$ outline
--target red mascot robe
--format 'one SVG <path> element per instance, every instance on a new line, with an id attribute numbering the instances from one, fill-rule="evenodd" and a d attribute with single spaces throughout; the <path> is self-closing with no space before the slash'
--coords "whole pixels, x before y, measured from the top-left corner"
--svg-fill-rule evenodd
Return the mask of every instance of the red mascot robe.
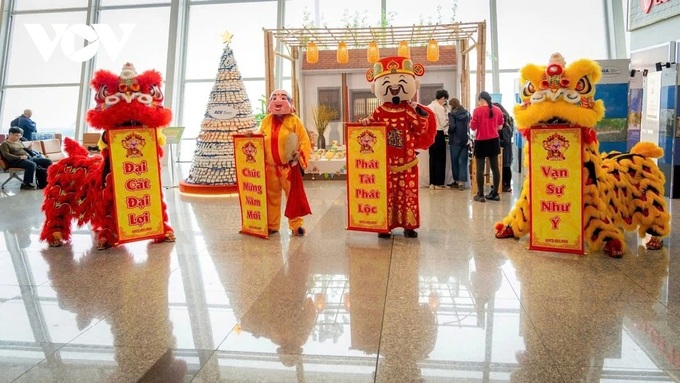
<path id="1" fill-rule="evenodd" d="M 436 130 L 435 113 L 426 107 L 421 105 L 417 106 L 428 114 L 423 117 L 411 107 L 406 100 L 398 104 L 384 103 L 376 108 L 370 118 L 374 121 L 386 122 L 388 169 L 388 224 L 389 230 L 399 227 L 409 230 L 417 229 L 420 225 L 419 212 L 417 150 L 427 150 L 434 141 Z"/>

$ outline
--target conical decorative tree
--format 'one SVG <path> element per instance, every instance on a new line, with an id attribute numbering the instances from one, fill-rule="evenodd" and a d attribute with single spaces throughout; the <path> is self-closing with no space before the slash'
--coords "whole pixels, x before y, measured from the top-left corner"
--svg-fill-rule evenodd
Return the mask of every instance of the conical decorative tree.
<path id="1" fill-rule="evenodd" d="M 248 96 L 232 50 L 229 45 L 232 36 L 226 32 L 223 36 L 225 43 L 214 85 L 211 92 L 197 142 L 191 167 L 185 184 L 223 187 L 236 186 L 233 136 L 251 131 L 256 127 L 256 123 Z"/>

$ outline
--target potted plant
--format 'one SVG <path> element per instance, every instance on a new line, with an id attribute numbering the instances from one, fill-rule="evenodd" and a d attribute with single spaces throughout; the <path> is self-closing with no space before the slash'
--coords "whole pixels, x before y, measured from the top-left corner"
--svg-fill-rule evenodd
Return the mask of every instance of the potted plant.
<path id="1" fill-rule="evenodd" d="M 317 149 L 325 149 L 326 146 L 324 134 L 327 127 L 331 120 L 335 119 L 337 115 L 337 111 L 332 107 L 325 104 L 320 105 L 312 108 L 312 120 L 315 126 L 318 133 L 317 144 Z"/>

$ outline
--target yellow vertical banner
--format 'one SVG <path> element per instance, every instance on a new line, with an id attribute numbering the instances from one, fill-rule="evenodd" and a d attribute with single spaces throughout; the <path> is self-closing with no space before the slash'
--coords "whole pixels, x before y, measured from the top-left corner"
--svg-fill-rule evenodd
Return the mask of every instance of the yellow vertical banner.
<path id="1" fill-rule="evenodd" d="M 114 129 L 108 131 L 110 163 L 114 189 L 114 201 L 118 230 L 119 243 L 123 243 L 160 236 L 164 235 L 163 216 L 163 200 L 160 175 L 159 155 L 157 147 L 157 128 L 136 128 Z"/>
<path id="2" fill-rule="evenodd" d="M 264 144 L 264 136 L 259 134 L 252 135 L 234 135 L 234 142 L 236 177 L 241 211 L 242 225 L 241 233 L 268 238 L 267 198 Z"/>
<path id="3" fill-rule="evenodd" d="M 537 250 L 584 254 L 583 223 L 583 183 L 582 128 L 563 125 L 552 126 L 540 127 L 535 126 L 530 129 L 529 145 L 530 209 L 531 222 L 530 249 Z"/>
<path id="4" fill-rule="evenodd" d="M 387 215 L 387 177 L 388 173 L 386 123 L 375 123 L 367 125 L 348 123 L 346 132 L 347 154 L 347 166 L 348 229 L 360 231 L 385 232 L 389 231 Z"/>

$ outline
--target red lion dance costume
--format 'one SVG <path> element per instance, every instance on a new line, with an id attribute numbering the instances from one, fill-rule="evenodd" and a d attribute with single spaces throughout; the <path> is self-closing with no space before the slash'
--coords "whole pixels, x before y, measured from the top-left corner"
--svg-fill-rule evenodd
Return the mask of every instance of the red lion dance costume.
<path id="1" fill-rule="evenodd" d="M 150 70 L 138 75 L 133 65 L 128 63 L 123 68 L 120 75 L 104 70 L 97 71 L 91 83 L 95 93 L 96 107 L 87 113 L 87 121 L 94 128 L 104 130 L 100 141 L 101 155 L 90 156 L 85 148 L 70 138 L 64 139 L 64 149 L 68 157 L 52 165 L 48 172 L 48 184 L 44 192 L 45 198 L 42 209 L 46 217 L 40 237 L 54 247 L 60 246 L 71 239 L 71 221 L 75 219 L 79 226 L 89 223 L 96 236 L 97 248 L 104 249 L 118 244 L 112 175 L 110 170 L 108 142 L 108 131 L 114 129 L 135 126 L 142 128 L 155 127 L 159 128 L 167 126 L 173 117 L 171 111 L 162 105 L 164 97 L 161 91 L 162 78 L 159 72 Z M 165 201 L 162 206 L 163 213 L 164 235 L 154 238 L 154 242 L 175 241 L 174 231 L 169 227 Z M 158 144 L 159 162 L 165 140 L 158 129 Z"/>

